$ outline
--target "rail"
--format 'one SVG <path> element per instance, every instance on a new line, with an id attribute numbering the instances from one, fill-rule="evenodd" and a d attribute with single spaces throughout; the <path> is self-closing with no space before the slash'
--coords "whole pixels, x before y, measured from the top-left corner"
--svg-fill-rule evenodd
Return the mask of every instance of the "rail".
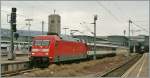
<path id="1" fill-rule="evenodd" d="M 139 60 L 142 56 L 143 55 L 139 54 L 138 55 L 134 57 L 130 60 L 123 64 L 107 72 L 102 75 L 98 75 L 98 76 L 105 77 L 121 77 L 129 68 Z"/>

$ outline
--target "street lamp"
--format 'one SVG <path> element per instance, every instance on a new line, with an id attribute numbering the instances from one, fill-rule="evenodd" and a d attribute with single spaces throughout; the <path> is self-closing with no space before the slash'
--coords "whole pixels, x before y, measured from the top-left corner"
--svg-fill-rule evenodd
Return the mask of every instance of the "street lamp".
<path id="1" fill-rule="evenodd" d="M 84 21 L 81 23 L 79 24 L 87 27 L 85 27 L 86 29 L 86 30 L 90 32 L 90 34 L 94 35 L 91 33 L 91 29 L 86 25 L 89 24 L 94 24 L 92 23 L 88 23 Z"/>

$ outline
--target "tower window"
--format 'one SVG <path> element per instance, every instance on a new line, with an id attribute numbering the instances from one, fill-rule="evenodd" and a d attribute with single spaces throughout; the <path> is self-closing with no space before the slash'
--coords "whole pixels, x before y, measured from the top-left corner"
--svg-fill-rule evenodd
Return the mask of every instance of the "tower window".
<path id="1" fill-rule="evenodd" d="M 51 23 L 54 23 L 54 20 L 51 20 Z"/>
<path id="2" fill-rule="evenodd" d="M 58 23 L 60 23 L 60 20 L 58 20 Z"/>

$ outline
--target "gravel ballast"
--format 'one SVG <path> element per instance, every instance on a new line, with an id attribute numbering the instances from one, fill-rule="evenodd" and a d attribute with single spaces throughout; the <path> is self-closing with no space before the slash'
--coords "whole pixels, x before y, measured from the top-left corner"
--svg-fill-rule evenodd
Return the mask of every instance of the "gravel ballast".
<path id="1" fill-rule="evenodd" d="M 99 72 L 99 74 L 103 74 L 103 73 L 112 69 L 126 62 L 128 57 L 128 61 L 131 57 L 132 56 L 127 57 L 123 55 L 117 55 L 113 57 L 107 57 L 100 59 L 88 61 L 83 62 L 79 63 L 65 64 L 56 65 L 56 64 L 49 65 L 49 67 L 47 68 L 42 69 L 38 68 L 36 68 L 38 69 L 29 73 L 24 74 L 24 76 L 29 77 L 77 77 L 90 76 L 90 74 L 93 74 Z"/>

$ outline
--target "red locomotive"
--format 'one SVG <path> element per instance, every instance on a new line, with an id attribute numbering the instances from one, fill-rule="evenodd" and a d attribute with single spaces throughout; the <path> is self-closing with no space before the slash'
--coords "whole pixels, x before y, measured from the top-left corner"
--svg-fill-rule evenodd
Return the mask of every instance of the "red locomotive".
<path id="1" fill-rule="evenodd" d="M 86 44 L 86 43 L 79 41 L 69 41 L 61 39 L 59 36 L 55 35 L 49 35 L 45 36 L 37 36 L 33 38 L 33 42 L 31 54 L 30 60 L 32 65 L 47 65 L 51 63 L 57 63 L 63 61 L 67 61 L 81 59 L 86 59 L 87 57 L 87 52 L 88 48 Z"/>

